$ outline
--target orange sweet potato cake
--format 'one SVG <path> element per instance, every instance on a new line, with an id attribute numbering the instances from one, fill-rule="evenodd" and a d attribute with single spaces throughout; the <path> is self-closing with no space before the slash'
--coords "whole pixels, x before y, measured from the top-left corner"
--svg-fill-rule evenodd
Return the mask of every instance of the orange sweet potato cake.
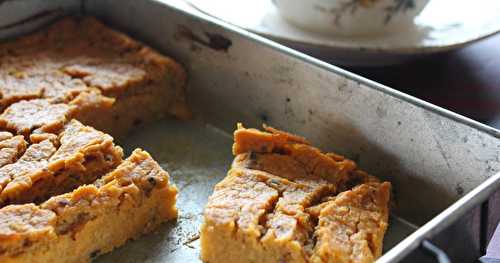
<path id="1" fill-rule="evenodd" d="M 169 184 L 168 174 L 145 152 L 137 149 L 129 158 L 124 161 L 114 170 L 90 185 L 83 185 L 71 192 L 53 197 L 38 206 L 32 203 L 17 205 L 10 205 L 0 209 L 0 262 L 86 262 L 123 244 L 128 240 L 150 231 L 166 220 L 177 217 L 177 210 L 175 204 L 177 189 Z"/>
<path id="2" fill-rule="evenodd" d="M 138 124 L 160 118 L 168 114 L 183 118 L 189 114 L 184 103 L 185 72 L 179 64 L 123 34 L 108 28 L 94 18 L 86 17 L 67 17 L 43 30 L 0 45 L 0 262 L 85 262 L 154 229 L 161 223 L 177 217 L 176 200 L 177 190 L 169 181 L 169 176 L 147 152 L 137 149 L 125 161 L 122 149 L 114 143 L 113 136 L 122 136 Z"/>
<path id="3" fill-rule="evenodd" d="M 66 111 L 81 122 L 102 131 L 111 133 L 115 136 L 124 135 L 132 126 L 171 114 L 184 118 L 187 113 L 184 97 L 186 74 L 179 64 L 167 57 L 119 32 L 112 30 L 92 17 L 70 17 L 61 20 L 43 30 L 0 45 L 0 109 L 3 110 L 12 104 L 23 100 L 42 99 L 52 104 L 63 103 L 67 106 L 53 106 L 50 111 Z"/>
<path id="4" fill-rule="evenodd" d="M 253 129 L 246 129 L 240 125 L 234 134 L 233 151 L 235 158 L 227 177 L 217 185 L 204 211 L 204 222 L 201 228 L 201 259 L 205 262 L 213 263 L 224 262 L 353 262 L 357 263 L 373 262 L 381 255 L 384 235 L 388 224 L 389 204 L 391 184 L 387 182 L 382 182 L 357 168 L 354 162 L 332 153 L 323 153 L 313 147 L 303 138 L 267 127 L 264 132 Z"/>

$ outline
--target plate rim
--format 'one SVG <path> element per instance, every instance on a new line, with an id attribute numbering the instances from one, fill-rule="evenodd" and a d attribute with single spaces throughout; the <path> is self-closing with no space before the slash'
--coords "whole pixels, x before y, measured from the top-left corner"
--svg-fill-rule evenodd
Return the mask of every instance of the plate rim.
<path id="1" fill-rule="evenodd" d="M 456 41 L 453 43 L 444 44 L 395 46 L 391 47 L 383 45 L 363 45 L 363 41 L 358 41 L 353 44 L 345 44 L 337 42 L 315 41 L 308 41 L 291 36 L 287 36 L 282 34 L 272 34 L 272 32 L 261 30 L 257 27 L 251 27 L 239 25 L 220 17 L 216 16 L 211 12 L 206 10 L 203 5 L 199 5 L 200 0 L 184 0 L 188 5 L 200 12 L 212 17 L 248 31 L 252 32 L 282 43 L 286 43 L 307 46 L 318 49 L 328 49 L 340 51 L 346 51 L 367 54 L 381 54 L 404 55 L 409 55 L 428 54 L 444 52 L 454 50 L 482 40 L 490 37 L 500 32 L 500 22 L 497 28 L 485 32 L 480 34 L 476 34 L 460 41 Z M 270 14 L 278 19 L 281 19 L 283 23 L 288 23 L 275 12 L 266 11 L 266 15 Z M 311 35 L 316 34 L 313 32 L 308 32 L 299 28 L 295 28 Z"/>

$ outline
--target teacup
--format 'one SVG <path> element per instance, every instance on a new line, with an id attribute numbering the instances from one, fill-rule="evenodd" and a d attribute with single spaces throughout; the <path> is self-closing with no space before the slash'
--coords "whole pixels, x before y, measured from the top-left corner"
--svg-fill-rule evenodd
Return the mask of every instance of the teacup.
<path id="1" fill-rule="evenodd" d="M 273 0 L 281 16 L 290 23 L 306 30 L 334 34 L 355 36 L 364 35 L 374 35 L 395 32 L 406 29 L 411 26 L 415 18 L 424 8 L 430 0 Z"/>

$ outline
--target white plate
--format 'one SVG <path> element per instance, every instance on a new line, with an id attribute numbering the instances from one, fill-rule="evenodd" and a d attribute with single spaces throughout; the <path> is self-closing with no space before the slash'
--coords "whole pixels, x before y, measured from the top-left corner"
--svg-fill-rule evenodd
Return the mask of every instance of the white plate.
<path id="1" fill-rule="evenodd" d="M 193 6 L 203 12 L 235 25 L 278 41 L 284 44 L 338 64 L 349 65 L 380 65 L 395 64 L 421 55 L 452 50 L 489 36 L 500 31 L 500 0 L 432 0 L 415 21 L 414 25 L 406 31 L 390 35 L 363 37 L 345 37 L 326 35 L 305 31 L 290 25 L 281 18 L 270 0 L 188 0 Z"/>

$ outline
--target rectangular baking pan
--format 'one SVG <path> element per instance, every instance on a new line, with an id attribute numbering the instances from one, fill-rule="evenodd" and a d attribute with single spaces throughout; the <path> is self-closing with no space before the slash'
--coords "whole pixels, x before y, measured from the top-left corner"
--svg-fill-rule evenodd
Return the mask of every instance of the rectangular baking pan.
<path id="1" fill-rule="evenodd" d="M 357 161 L 364 170 L 393 183 L 394 199 L 390 225 L 385 242 L 385 252 L 378 262 L 436 262 L 435 253 L 423 253 L 434 247 L 461 262 L 471 262 L 481 255 L 494 224 L 498 221 L 493 194 L 500 185 L 499 131 L 325 63 L 190 9 L 177 0 L 166 1 L 106 0 L 18 0 L 0 2 L 0 39 L 8 39 L 37 29 L 65 14 L 93 14 L 108 24 L 129 34 L 181 62 L 189 72 L 188 100 L 194 112 L 195 120 L 185 121 L 170 119 L 144 126 L 120 142 L 128 152 L 135 147 L 145 148 L 168 170 L 180 190 L 178 201 L 180 216 L 176 222 L 167 223 L 156 232 L 131 242 L 109 254 L 98 258 L 95 262 L 197 262 L 199 255 L 198 228 L 202 221 L 203 207 L 215 184 L 224 177 L 231 162 L 232 131 L 239 120 L 249 127 L 257 127 L 263 123 L 304 136 L 324 150 L 334 151 Z"/>

